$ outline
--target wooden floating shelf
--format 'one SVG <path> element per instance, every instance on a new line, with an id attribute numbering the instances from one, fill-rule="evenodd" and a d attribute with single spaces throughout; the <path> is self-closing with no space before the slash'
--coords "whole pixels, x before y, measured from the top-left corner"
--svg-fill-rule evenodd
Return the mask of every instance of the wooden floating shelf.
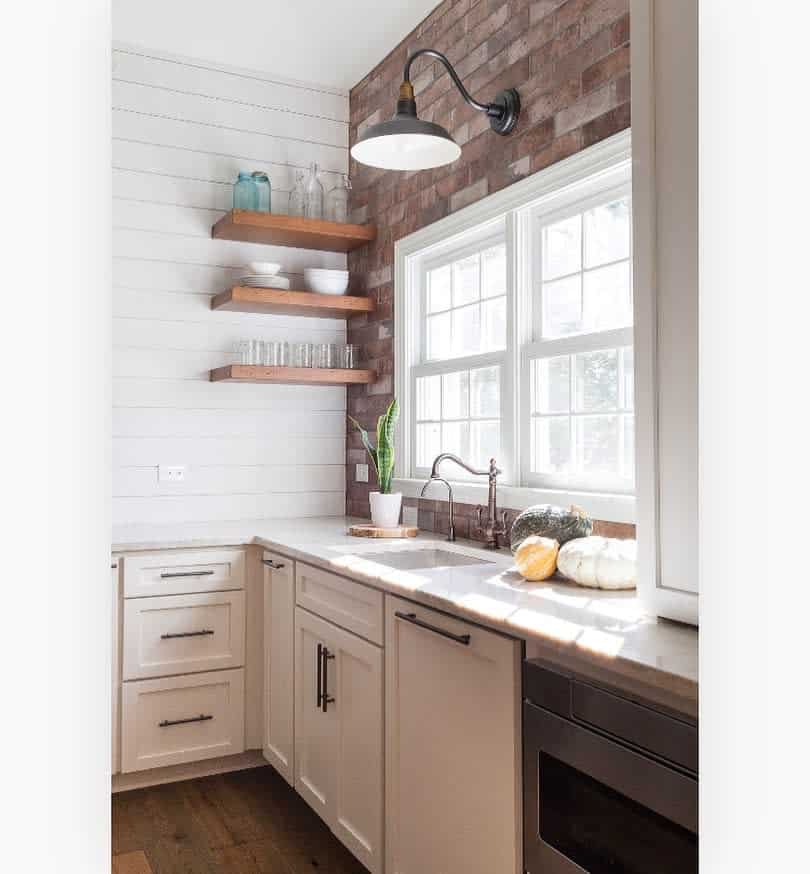
<path id="1" fill-rule="evenodd" d="M 328 385 L 369 384 L 376 381 L 376 371 L 359 369 L 335 369 L 280 367 L 249 365 L 228 365 L 210 371 L 210 382 L 279 383 L 309 385 L 313 384 Z"/>
<path id="2" fill-rule="evenodd" d="M 346 253 L 362 246 L 376 238 L 376 227 L 372 225 L 361 225 L 281 215 L 270 213 L 234 209 L 221 218 L 212 228 L 212 238 Z"/>
<path id="3" fill-rule="evenodd" d="M 360 314 L 369 313 L 374 310 L 374 301 L 369 298 L 353 296 L 333 296 L 310 292 L 236 286 L 215 296 L 211 300 L 211 310 L 218 310 L 253 313 L 282 314 L 330 318 L 346 318 Z"/>

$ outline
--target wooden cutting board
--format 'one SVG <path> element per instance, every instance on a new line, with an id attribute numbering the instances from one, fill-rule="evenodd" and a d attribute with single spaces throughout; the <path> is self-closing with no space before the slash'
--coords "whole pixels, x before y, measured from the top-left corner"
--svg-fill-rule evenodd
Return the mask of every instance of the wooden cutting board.
<path id="1" fill-rule="evenodd" d="M 393 528 L 381 528 L 371 525 L 352 525 L 349 529 L 349 534 L 356 537 L 379 538 L 402 538 L 415 537 L 418 532 L 417 526 L 400 526 Z"/>

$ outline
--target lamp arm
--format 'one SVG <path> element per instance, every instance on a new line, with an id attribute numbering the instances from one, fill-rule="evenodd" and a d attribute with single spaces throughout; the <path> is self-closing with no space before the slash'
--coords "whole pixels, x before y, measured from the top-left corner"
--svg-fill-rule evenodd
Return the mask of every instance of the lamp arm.
<path id="1" fill-rule="evenodd" d="M 421 56 L 427 56 L 436 59 L 443 65 L 465 101 L 476 110 L 484 112 L 493 117 L 500 117 L 504 111 L 503 107 L 494 103 L 484 104 L 474 99 L 468 92 L 451 64 L 444 54 L 436 50 L 430 49 L 420 49 L 408 57 L 404 69 L 404 80 L 410 83 L 410 69 L 413 62 Z"/>

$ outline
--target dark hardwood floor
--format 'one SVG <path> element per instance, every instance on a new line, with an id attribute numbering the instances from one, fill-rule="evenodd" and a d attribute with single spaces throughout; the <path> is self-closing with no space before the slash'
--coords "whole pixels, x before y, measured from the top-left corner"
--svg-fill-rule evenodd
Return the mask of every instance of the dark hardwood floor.
<path id="1" fill-rule="evenodd" d="M 339 843 L 326 826 L 288 784 L 270 766 L 114 794 L 112 800 L 112 874 L 367 874 L 366 869 Z"/>

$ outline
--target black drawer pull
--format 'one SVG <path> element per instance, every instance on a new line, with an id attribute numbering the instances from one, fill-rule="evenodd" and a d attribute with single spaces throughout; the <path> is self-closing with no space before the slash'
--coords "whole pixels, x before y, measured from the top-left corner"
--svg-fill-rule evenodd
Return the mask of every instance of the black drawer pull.
<path id="1" fill-rule="evenodd" d="M 215 574 L 213 570 L 204 570 L 202 571 L 172 572 L 164 572 L 160 575 L 162 579 L 190 577 L 201 577 Z"/>
<path id="2" fill-rule="evenodd" d="M 196 637 L 214 635 L 214 630 L 202 629 L 203 630 L 177 633 L 166 633 L 161 635 L 161 639 L 167 640 L 170 639 Z"/>
<path id="3" fill-rule="evenodd" d="M 458 635 L 436 626 L 432 625 L 421 620 L 413 613 L 404 613 L 396 610 L 394 615 L 398 618 L 425 629 L 456 642 L 466 646 L 470 644 L 471 636 L 467 634 Z"/>
<path id="4" fill-rule="evenodd" d="M 177 725 L 202 722 L 214 719 L 213 715 L 200 714 L 199 716 L 175 720 L 164 720 L 157 724 L 162 728 Z"/>
<path id="5" fill-rule="evenodd" d="M 335 659 L 335 655 L 329 651 L 327 647 L 319 644 L 320 650 L 320 654 L 322 661 L 322 683 L 321 700 L 322 712 L 327 712 L 328 708 L 328 704 L 335 702 L 335 698 L 328 694 L 328 662 Z"/>
<path id="6" fill-rule="evenodd" d="M 277 563 L 270 560 L 262 559 L 262 563 L 272 569 L 278 570 L 282 569 L 286 567 L 286 565 L 282 563 Z"/>

